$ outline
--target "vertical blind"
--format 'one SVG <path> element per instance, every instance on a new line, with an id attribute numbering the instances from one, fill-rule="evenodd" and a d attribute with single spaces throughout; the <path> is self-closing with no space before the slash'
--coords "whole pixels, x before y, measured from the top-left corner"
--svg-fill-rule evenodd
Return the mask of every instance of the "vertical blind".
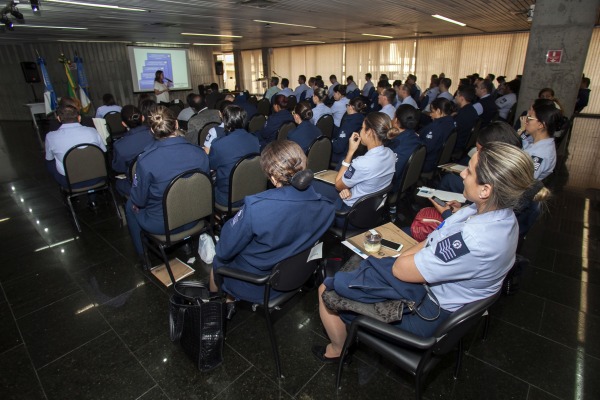
<path id="1" fill-rule="evenodd" d="M 258 93 L 262 94 L 265 90 L 262 85 L 264 81 L 258 81 L 264 76 L 263 72 L 262 49 L 257 49 L 255 50 L 241 51 L 241 62 L 239 63 L 242 67 L 241 74 L 243 82 L 243 89 L 247 90 L 251 93 Z"/>
<path id="2" fill-rule="evenodd" d="M 588 106 L 582 111 L 583 113 L 600 114 L 600 97 L 599 93 L 600 89 L 600 63 L 597 61 L 600 60 L 600 28 L 596 28 L 593 32 L 583 72 L 586 76 L 590 78 L 591 82 L 590 86 L 591 92 Z"/>

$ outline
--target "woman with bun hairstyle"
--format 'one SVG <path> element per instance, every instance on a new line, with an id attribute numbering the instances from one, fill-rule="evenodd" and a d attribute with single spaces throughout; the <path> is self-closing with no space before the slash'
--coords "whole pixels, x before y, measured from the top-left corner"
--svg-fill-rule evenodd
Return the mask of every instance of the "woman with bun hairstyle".
<path id="1" fill-rule="evenodd" d="M 331 109 L 324 104 L 327 99 L 327 90 L 321 87 L 319 87 L 314 89 L 314 93 L 312 99 L 315 106 L 313 109 L 313 116 L 311 121 L 315 126 L 318 121 L 322 116 L 327 114 L 332 115 Z"/>
<path id="2" fill-rule="evenodd" d="M 312 171 L 306 169 L 307 157 L 298 144 L 287 140 L 273 142 L 266 146 L 261 155 L 261 167 L 275 188 L 245 198 L 244 207 L 223 226 L 220 239 L 216 247 L 216 252 L 211 273 L 211 291 L 217 291 L 217 286 L 214 279 L 214 270 L 226 266 L 261 275 L 268 274 L 275 264 L 283 260 L 299 253 L 314 245 L 330 226 L 334 218 L 334 206 L 332 202 L 315 192 L 311 184 L 313 177 Z M 224 277 L 220 287 L 229 295 L 231 301 L 239 299 L 254 302 L 263 302 L 263 287 Z M 271 298 L 277 297 L 281 293 L 271 289 Z"/>
<path id="3" fill-rule="evenodd" d="M 430 116 L 433 121 L 429 124 L 420 130 L 419 135 L 426 147 L 427 151 L 425 162 L 423 168 L 423 172 L 430 172 L 437 168 L 437 162 L 446 140 L 456 125 L 452 116 L 453 108 L 453 102 L 443 98 L 437 98 L 430 104 Z"/>
<path id="4" fill-rule="evenodd" d="M 276 140 L 279 129 L 285 124 L 293 121 L 292 115 L 288 109 L 288 99 L 285 95 L 279 94 L 273 95 L 273 113 L 269 116 L 265 125 L 262 129 L 255 133 L 255 134 L 259 139 L 261 149 L 264 149 L 266 145 Z"/>
<path id="5" fill-rule="evenodd" d="M 392 192 L 397 192 L 400 187 L 400 182 L 404 172 L 405 167 L 411 155 L 418 147 L 422 145 L 422 142 L 415 130 L 419 122 L 420 115 L 420 111 L 412 106 L 407 104 L 401 104 L 396 110 L 393 125 L 397 130 L 393 130 L 388 133 L 389 142 L 385 145 L 392 150 L 396 155 L 395 172 L 393 180 L 393 187 Z"/>
<path id="6" fill-rule="evenodd" d="M 395 259 L 382 259 L 376 273 L 368 273 L 362 267 L 358 272 L 365 271 L 361 284 L 368 289 L 359 291 L 360 301 L 377 303 L 388 299 L 397 300 L 401 297 L 388 289 L 385 300 L 378 295 L 377 288 L 394 286 L 397 281 L 403 281 L 403 285 L 428 283 L 432 294 L 424 297 L 418 311 L 426 317 L 435 317 L 438 310 L 432 299 L 435 295 L 441 308 L 439 316 L 428 321 L 413 313 L 405 314 L 401 320 L 392 324 L 398 328 L 426 338 L 454 312 L 467 304 L 490 297 L 500 290 L 504 279 L 514 263 L 518 239 L 518 224 L 512 209 L 518 208 L 524 197 L 524 193 L 537 184 L 534 178 L 531 158 L 523 151 L 511 145 L 491 141 L 471 158 L 468 168 L 461 172 L 465 187 L 464 196 L 473 204 L 458 211 L 422 242 L 405 251 Z M 327 346 L 313 346 L 313 353 L 320 362 L 338 362 L 347 333 L 345 325 L 358 314 L 344 311 L 339 313 L 328 308 L 319 295 L 321 319 L 331 341 Z M 325 290 L 334 290 L 340 295 L 357 300 L 348 294 L 347 272 L 340 272 L 318 290 L 321 295 Z M 539 201 L 548 194 L 545 190 L 538 195 Z"/>
<path id="7" fill-rule="evenodd" d="M 310 146 L 316 139 L 322 135 L 321 130 L 311 123 L 311 120 L 313 116 L 313 112 L 307 100 L 296 104 L 293 113 L 293 117 L 297 127 L 288 133 L 287 139 L 297 143 L 306 154 Z"/>
<path id="8" fill-rule="evenodd" d="M 332 162 L 337 163 L 343 160 L 348 150 L 348 146 L 349 140 L 353 132 L 360 132 L 364 119 L 364 115 L 367 109 L 367 105 L 363 97 L 354 97 L 346 106 L 346 115 L 343 117 L 339 128 L 335 127 L 332 140 Z"/>
<path id="9" fill-rule="evenodd" d="M 521 126 L 518 132 L 523 140 L 523 150 L 530 154 L 534 164 L 534 175 L 536 179 L 542 180 L 552 173 L 556 164 L 556 149 L 554 141 L 554 135 L 557 130 L 560 130 L 563 122 L 562 112 L 558 105 L 552 100 L 544 99 L 536 99 L 526 115 L 520 118 Z"/>
<path id="10" fill-rule="evenodd" d="M 202 148 L 189 142 L 179 134 L 176 116 L 167 108 L 163 106 L 156 106 L 150 110 L 148 122 L 155 141 L 139 156 L 128 202 L 125 209 L 129 231 L 138 255 L 143 261 L 143 250 L 140 234 L 142 229 L 154 234 L 164 234 L 163 206 L 162 202 L 164 192 L 172 179 L 182 172 L 194 169 L 198 169 L 209 174 L 209 163 L 207 155 Z M 185 230 L 194 224 L 184 227 L 179 230 Z"/>

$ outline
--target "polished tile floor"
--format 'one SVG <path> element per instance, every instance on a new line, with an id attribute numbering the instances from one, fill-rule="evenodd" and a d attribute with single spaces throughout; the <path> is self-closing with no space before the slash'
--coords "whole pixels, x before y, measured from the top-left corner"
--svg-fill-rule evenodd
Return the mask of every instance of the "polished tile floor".
<path id="1" fill-rule="evenodd" d="M 134 265 L 136 261 L 126 228 L 121 227 L 107 198 L 100 196 L 98 212 L 88 211 L 83 200 L 78 209 L 84 232 L 77 234 L 55 186 L 43 170 L 43 157 L 29 123 L 0 122 L 0 227 L 2 258 L 0 273 L 0 399 L 305 399 L 411 399 L 414 395 L 412 379 L 366 349 L 360 349 L 345 373 L 340 391 L 334 389 L 335 367 L 315 362 L 309 349 L 313 343 L 325 343 L 318 315 L 316 292 L 309 292 L 281 314 L 275 325 L 280 344 L 285 378 L 277 382 L 263 318 L 247 309 L 240 310 L 229 327 L 224 364 L 209 374 L 197 371 L 178 346 L 169 342 L 167 314 L 169 292 Z M 448 357 L 429 377 L 424 395 L 425 399 L 600 399 L 600 248 L 600 192 L 568 186 L 568 173 L 563 169 L 561 183 L 547 213 L 530 234 L 523 252 L 531 261 L 518 294 L 504 298 L 491 310 L 492 320 L 488 341 L 480 341 L 481 328 L 469 335 L 462 373 L 458 380 L 452 380 L 453 356 Z M 195 278 L 205 278 L 208 268 L 197 261 Z"/>

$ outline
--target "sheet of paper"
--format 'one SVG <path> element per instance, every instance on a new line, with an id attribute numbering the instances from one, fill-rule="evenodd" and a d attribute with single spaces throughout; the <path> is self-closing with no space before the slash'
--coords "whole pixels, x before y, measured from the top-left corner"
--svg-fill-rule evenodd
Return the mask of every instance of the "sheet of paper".
<path id="1" fill-rule="evenodd" d="M 363 252 L 355 246 L 346 240 L 341 243 L 350 249 L 364 259 L 368 258 L 368 254 L 367 254 Z"/>
<path id="2" fill-rule="evenodd" d="M 462 171 L 468 167 L 465 166 L 460 164 L 452 163 L 447 163 L 449 164 L 444 164 L 437 167 L 448 171 L 458 173 L 462 172 Z"/>
<path id="3" fill-rule="evenodd" d="M 109 136 L 110 136 L 108 130 L 106 123 L 106 120 L 103 118 L 92 118 L 95 127 L 103 141 L 105 145 Z"/>
<path id="4" fill-rule="evenodd" d="M 444 201 L 448 201 L 453 200 L 457 201 L 461 203 L 465 203 L 466 201 L 465 197 L 462 194 L 434 189 L 426 187 L 419 187 L 418 190 L 417 195 L 421 197 L 430 198 L 435 196 Z"/>
<path id="5" fill-rule="evenodd" d="M 309 262 L 316 259 L 322 259 L 323 257 L 322 253 L 323 246 L 323 242 L 319 242 L 321 243 L 316 244 L 311 250 L 307 260 L 307 262 Z"/>

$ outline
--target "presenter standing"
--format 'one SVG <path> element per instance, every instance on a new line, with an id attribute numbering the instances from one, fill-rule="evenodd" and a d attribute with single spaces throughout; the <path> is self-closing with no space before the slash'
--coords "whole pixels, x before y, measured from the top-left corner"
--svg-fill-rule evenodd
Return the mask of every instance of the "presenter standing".
<path id="1" fill-rule="evenodd" d="M 167 84 L 163 83 L 165 81 L 164 74 L 162 70 L 158 70 L 155 72 L 154 89 L 154 93 L 156 96 L 156 100 L 157 104 L 166 106 L 170 103 L 170 99 L 168 83 Z"/>

